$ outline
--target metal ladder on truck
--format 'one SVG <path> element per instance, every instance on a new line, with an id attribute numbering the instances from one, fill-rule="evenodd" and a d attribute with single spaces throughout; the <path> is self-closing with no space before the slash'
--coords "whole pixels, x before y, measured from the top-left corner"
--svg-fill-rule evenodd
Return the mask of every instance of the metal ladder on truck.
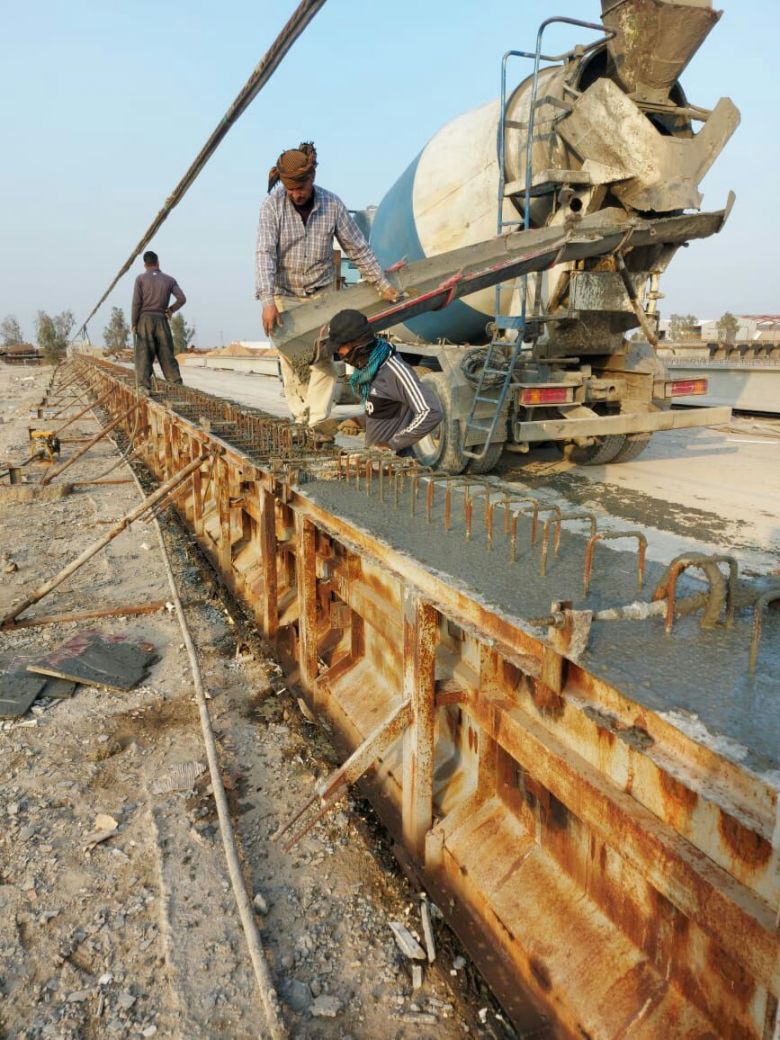
<path id="1" fill-rule="evenodd" d="M 551 99 L 538 97 L 540 62 L 559 64 L 568 56 L 568 52 L 553 56 L 541 53 L 543 33 L 550 24 L 559 23 L 604 32 L 603 25 L 557 16 L 544 20 L 538 28 L 535 52 L 510 50 L 502 57 L 498 144 L 499 178 L 497 200 L 497 235 L 501 235 L 506 227 L 521 227 L 528 231 L 531 225 L 530 202 L 532 196 L 548 190 L 546 186 L 534 186 L 532 164 L 536 109 Z M 484 459 L 493 444 L 512 384 L 517 363 L 522 353 L 527 323 L 528 274 L 524 274 L 510 283 L 500 283 L 495 286 L 493 330 L 464 429 L 464 457 L 479 461 Z M 506 129 L 527 130 L 522 219 L 504 220 L 504 203 L 506 198 L 518 193 L 513 190 L 507 191 L 505 164 Z M 507 120 L 507 64 L 514 57 L 533 60 L 533 70 L 528 124 Z M 521 297 L 520 314 L 514 316 L 501 314 L 502 294 L 517 291 L 518 283 Z M 515 331 L 515 337 L 511 342 L 503 335 L 508 331 Z M 471 448 L 467 446 L 473 441 L 480 440 L 485 439 Z M 601 45 L 601 39 L 590 46 Z"/>

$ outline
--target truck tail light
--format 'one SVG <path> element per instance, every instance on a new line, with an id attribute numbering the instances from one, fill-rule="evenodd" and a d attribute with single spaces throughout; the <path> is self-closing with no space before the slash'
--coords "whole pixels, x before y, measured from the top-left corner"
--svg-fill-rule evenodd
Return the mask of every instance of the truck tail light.
<path id="1" fill-rule="evenodd" d="M 708 378 L 697 378 L 688 380 L 674 380 L 665 383 L 665 396 L 669 397 L 703 395 L 707 394 L 708 388 Z"/>
<path id="2" fill-rule="evenodd" d="M 574 388 L 570 386 L 537 386 L 535 387 L 523 387 L 520 392 L 519 403 L 526 406 L 569 403 L 573 401 Z"/>

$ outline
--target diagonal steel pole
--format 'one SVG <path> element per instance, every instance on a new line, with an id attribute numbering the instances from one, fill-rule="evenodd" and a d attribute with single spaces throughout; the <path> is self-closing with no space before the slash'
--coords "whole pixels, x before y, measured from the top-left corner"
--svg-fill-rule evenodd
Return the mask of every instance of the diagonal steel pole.
<path id="1" fill-rule="evenodd" d="M 18 616 L 61 584 L 120 534 L 146 511 L 168 495 L 171 491 L 185 480 L 210 457 L 210 452 L 204 452 L 180 470 L 140 504 L 122 518 L 102 537 L 90 546 L 56 575 L 41 586 L 19 605 L 12 608 L 0 621 L 0 628 L 10 626 Z"/>
<path id="2" fill-rule="evenodd" d="M 128 417 L 140 406 L 141 402 L 137 401 L 128 409 L 105 426 L 71 457 L 59 466 L 50 470 L 43 475 L 40 481 L 41 485 L 49 484 L 55 476 L 59 475 L 67 469 L 102 439 L 108 435 L 116 426 Z"/>

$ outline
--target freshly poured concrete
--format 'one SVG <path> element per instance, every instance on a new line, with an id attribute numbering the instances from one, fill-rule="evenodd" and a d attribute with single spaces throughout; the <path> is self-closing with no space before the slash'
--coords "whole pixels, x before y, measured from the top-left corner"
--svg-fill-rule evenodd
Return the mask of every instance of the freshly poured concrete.
<path id="1" fill-rule="evenodd" d="M 670 431 L 655 435 L 648 449 L 633 463 L 581 468 L 564 461 L 555 446 L 537 447 L 527 456 L 504 453 L 496 474 L 503 484 L 513 485 L 518 495 L 530 494 L 567 512 L 589 510 L 596 514 L 600 530 L 640 530 L 648 537 L 648 565 L 644 593 L 636 593 L 634 556 L 598 544 L 588 606 L 597 608 L 648 599 L 666 563 L 683 551 L 735 554 L 743 572 L 760 575 L 764 584 L 780 585 L 780 423 L 744 418 L 720 429 Z M 662 621 L 594 623 L 586 663 L 594 672 L 646 705 L 660 711 L 684 713 L 676 722 L 693 732 L 701 722 L 715 740 L 728 741 L 727 754 L 759 770 L 780 769 L 780 610 L 768 611 L 756 676 L 746 678 L 752 611 L 741 609 L 734 630 L 700 631 L 697 618 L 676 620 L 672 636 L 666 637 Z M 539 578 L 539 549 L 528 550 L 530 521 L 521 521 L 517 565 L 510 565 L 503 538 L 501 511 L 496 512 L 494 553 L 485 552 L 479 508 L 475 506 L 473 541 L 469 545 L 456 529 L 445 538 L 441 521 L 442 491 L 437 492 L 437 521 L 428 529 L 421 496 L 415 521 L 409 517 L 408 501 L 396 514 L 391 504 L 383 507 L 343 484 L 308 484 L 305 490 L 324 505 L 424 563 L 447 574 L 511 614 L 525 618 L 548 613 L 552 600 L 569 598 L 582 607 L 582 569 L 585 538 L 564 527 L 560 559 L 549 562 L 547 579 Z M 186 384 L 283 416 L 288 414 L 278 381 L 264 376 L 184 368 Z M 683 577 L 679 594 L 702 587 Z M 340 418 L 357 412 L 353 405 L 333 410 Z M 363 441 L 349 438 L 344 443 L 358 450 Z"/>
<path id="2" fill-rule="evenodd" d="M 694 728 L 698 718 L 727 755 L 760 772 L 780 769 L 780 701 L 777 678 L 780 674 L 780 612 L 768 610 L 756 674 L 746 675 L 753 610 L 742 606 L 733 629 L 700 630 L 699 615 L 676 620 L 672 634 L 667 637 L 662 620 L 595 622 L 582 664 L 633 699 L 657 711 L 683 713 Z M 379 501 L 375 483 L 372 496 L 343 482 L 316 481 L 302 486 L 306 496 L 471 591 L 506 614 L 523 619 L 547 615 L 554 600 L 571 600 L 576 608 L 601 609 L 649 599 L 665 567 L 649 560 L 643 593 L 637 591 L 637 566 L 635 553 L 597 544 L 589 596 L 583 597 L 583 567 L 586 538 L 564 527 L 558 559 L 549 558 L 546 578 L 540 577 L 540 533 L 536 546 L 530 546 L 530 517 L 519 520 L 517 562 L 510 563 L 508 543 L 503 533 L 503 510 L 496 508 L 493 551 L 487 550 L 482 501 L 475 498 L 472 540 L 466 541 L 462 513 L 462 494 L 453 493 L 452 528 L 446 535 L 443 529 L 444 491 L 438 486 L 432 524 L 427 523 L 422 483 L 414 518 L 411 514 L 408 487 L 396 511 L 391 490 L 385 492 L 385 503 Z M 678 584 L 678 597 L 701 590 L 702 584 L 684 575 Z"/>
<path id="3" fill-rule="evenodd" d="M 780 567 L 780 422 L 740 418 L 727 428 L 666 431 L 655 435 L 646 451 L 634 462 L 596 467 L 577 467 L 563 460 L 556 446 L 535 447 L 527 456 L 505 452 L 495 473 L 503 481 L 517 485 L 518 494 L 540 491 L 569 511 L 575 506 L 596 511 L 600 528 L 640 527 L 648 538 L 650 556 L 666 562 L 682 551 L 735 553 L 742 567 L 764 574 Z M 289 415 L 278 379 L 254 374 L 196 369 L 182 367 L 185 384 L 283 417 Z M 335 407 L 333 415 L 342 419 L 360 412 L 354 405 Z M 344 438 L 343 444 L 357 451 L 362 445 L 362 439 Z"/>

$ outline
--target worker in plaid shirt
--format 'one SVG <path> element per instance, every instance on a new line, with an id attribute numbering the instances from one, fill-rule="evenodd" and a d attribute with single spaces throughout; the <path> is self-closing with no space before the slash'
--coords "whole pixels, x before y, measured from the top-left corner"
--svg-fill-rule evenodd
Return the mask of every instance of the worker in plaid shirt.
<path id="1" fill-rule="evenodd" d="M 336 280 L 333 252 L 333 238 L 337 239 L 346 254 L 383 299 L 396 301 L 399 293 L 389 283 L 368 244 L 343 203 L 336 195 L 314 184 L 317 161 L 313 143 L 302 143 L 299 148 L 285 151 L 269 174 L 268 194 L 260 209 L 256 256 L 256 297 L 261 301 L 263 330 L 273 341 L 274 331 L 281 321 L 280 315 L 331 286 Z M 305 372 L 294 369 L 280 351 L 280 363 L 285 396 L 295 421 L 315 426 L 329 416 L 336 380 L 336 367 L 331 359 L 316 360 Z"/>

